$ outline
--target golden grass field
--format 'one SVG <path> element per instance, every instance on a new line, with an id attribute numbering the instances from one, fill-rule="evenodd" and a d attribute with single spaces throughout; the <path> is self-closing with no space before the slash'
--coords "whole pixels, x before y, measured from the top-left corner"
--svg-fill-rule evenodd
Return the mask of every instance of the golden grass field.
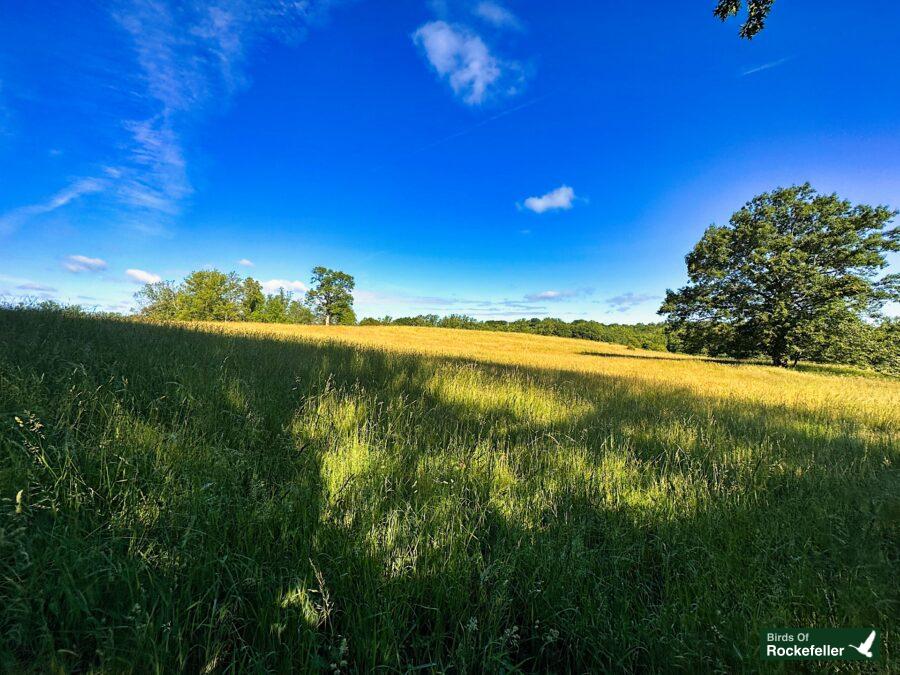
<path id="1" fill-rule="evenodd" d="M 311 326 L 243 323 L 198 324 L 212 331 L 232 331 L 241 334 L 270 336 L 288 340 L 332 341 L 355 346 L 394 352 L 463 358 L 479 362 L 565 372 L 597 374 L 618 379 L 682 387 L 700 396 L 739 400 L 855 415 L 872 423 L 883 423 L 884 428 L 900 428 L 900 378 L 878 378 L 847 367 L 823 366 L 808 372 L 759 364 L 722 363 L 700 357 L 635 349 L 615 344 L 525 334 L 395 326 Z"/>
<path id="2" fill-rule="evenodd" d="M 285 326 L 262 324 L 162 324 L 22 310 L 0 312 L 0 671 L 9 672 L 563 672 L 743 672 L 792 670 L 792 664 L 759 661 L 759 631 L 765 627 L 874 627 L 880 629 L 880 670 L 896 672 L 900 525 L 900 382 L 827 366 L 795 370 L 715 361 L 573 339 L 433 328 Z M 851 665 L 814 664 L 840 671 Z"/>

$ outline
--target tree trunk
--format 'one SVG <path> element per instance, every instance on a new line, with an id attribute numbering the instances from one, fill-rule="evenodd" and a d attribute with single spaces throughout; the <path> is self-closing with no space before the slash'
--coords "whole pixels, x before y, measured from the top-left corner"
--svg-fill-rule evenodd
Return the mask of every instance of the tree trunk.
<path id="1" fill-rule="evenodd" d="M 772 365 L 779 367 L 787 367 L 787 359 L 783 350 L 774 348 L 770 351 L 769 355 L 772 361 Z"/>
<path id="2" fill-rule="evenodd" d="M 325 320 L 325 324 L 326 326 L 330 325 L 330 315 L 326 312 L 324 316 Z"/>
<path id="3" fill-rule="evenodd" d="M 787 367 L 788 363 L 787 358 L 787 342 L 786 331 L 782 330 L 775 337 L 770 345 L 769 352 L 773 365 L 780 367 Z"/>

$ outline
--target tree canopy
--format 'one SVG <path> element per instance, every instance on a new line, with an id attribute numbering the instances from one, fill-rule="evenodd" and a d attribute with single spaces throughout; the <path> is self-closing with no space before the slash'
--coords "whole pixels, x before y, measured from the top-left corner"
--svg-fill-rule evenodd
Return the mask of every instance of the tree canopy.
<path id="1" fill-rule="evenodd" d="M 876 279 L 877 272 L 886 266 L 885 252 L 900 250 L 900 230 L 886 228 L 897 212 L 883 206 L 854 205 L 833 195 L 819 195 L 808 183 L 759 195 L 733 214 L 727 226 L 710 226 L 686 259 L 690 284 L 677 291 L 669 290 L 659 313 L 666 315 L 671 347 L 689 352 L 742 357 L 765 354 L 778 366 L 804 359 L 817 359 L 839 348 L 848 327 L 864 331 L 866 319 L 879 318 L 884 302 L 900 298 L 900 274 Z"/>
<path id="2" fill-rule="evenodd" d="M 264 295 L 262 285 L 256 280 L 251 277 L 247 277 L 244 281 L 242 286 L 241 303 L 241 313 L 243 318 L 250 320 L 257 319 L 266 306 L 266 296 Z"/>
<path id="3" fill-rule="evenodd" d="M 237 275 L 233 272 L 227 274 L 216 270 L 200 270 L 191 273 L 185 280 L 178 296 L 177 313 L 179 319 L 189 320 L 233 321 L 240 318 L 240 305 L 242 289 L 241 282 Z"/>
<path id="4" fill-rule="evenodd" d="M 353 300 L 352 291 L 355 286 L 354 278 L 349 274 L 319 266 L 312 270 L 311 288 L 306 293 L 306 302 L 316 315 L 327 325 L 334 323 L 345 324 L 352 324 L 357 321 L 353 309 Z"/>
<path id="5" fill-rule="evenodd" d="M 766 19 L 771 10 L 774 0 L 747 0 L 747 17 L 741 27 L 739 33 L 741 37 L 750 40 L 764 28 Z M 714 12 L 715 16 L 721 20 L 725 21 L 740 12 L 744 0 L 719 0 Z"/>

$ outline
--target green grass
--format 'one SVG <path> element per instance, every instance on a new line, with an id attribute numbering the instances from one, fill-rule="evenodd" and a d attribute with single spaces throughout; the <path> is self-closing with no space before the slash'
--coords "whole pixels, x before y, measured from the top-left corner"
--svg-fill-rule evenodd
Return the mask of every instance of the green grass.
<path id="1" fill-rule="evenodd" d="M 807 409 L 697 393 L 679 385 L 594 373 L 532 368 L 334 343 L 215 332 L 24 311 L 0 311 L 0 671 L 194 672 L 306 670 L 383 671 L 725 671 L 760 670 L 758 631 L 763 626 L 876 626 L 884 631 L 879 669 L 896 671 L 900 522 L 897 429 L 889 416 L 873 420 L 841 410 Z M 689 361 L 692 368 L 725 368 Z"/>

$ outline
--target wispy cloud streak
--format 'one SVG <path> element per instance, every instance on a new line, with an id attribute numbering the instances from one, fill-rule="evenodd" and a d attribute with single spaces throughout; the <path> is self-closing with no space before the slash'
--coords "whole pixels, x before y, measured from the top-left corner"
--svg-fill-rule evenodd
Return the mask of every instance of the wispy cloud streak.
<path id="1" fill-rule="evenodd" d="M 786 57 L 770 62 L 742 71 L 741 76 L 746 76 L 780 66 L 789 61 L 791 57 Z"/>
<path id="2" fill-rule="evenodd" d="M 140 284 L 151 284 L 159 282 L 162 280 L 160 276 L 156 274 L 143 270 L 137 269 L 126 269 L 126 275 L 130 281 Z"/>
<path id="3" fill-rule="evenodd" d="M 249 50 L 263 38 L 292 43 L 302 38 L 310 26 L 322 20 L 336 0 L 221 0 L 215 3 L 172 0 L 129 0 L 110 4 L 110 17 L 127 38 L 133 52 L 105 70 L 103 87 L 127 95 L 133 114 L 119 119 L 120 142 L 114 156 L 98 157 L 102 178 L 83 177 L 45 202 L 20 207 L 0 216 L 0 233 L 11 231 L 31 218 L 50 212 L 89 192 L 103 191 L 122 216 L 149 231 L 160 231 L 160 224 L 177 215 L 193 191 L 184 143 L 185 133 L 212 111 L 226 106 L 234 93 L 247 85 L 245 66 Z"/>
<path id="4" fill-rule="evenodd" d="M 539 301 L 552 301 L 556 302 L 573 299 L 590 295 L 595 291 L 591 288 L 580 288 L 576 289 L 548 290 L 526 295 L 525 299 L 530 302 Z"/>
<path id="5" fill-rule="evenodd" d="M 74 181 L 45 201 L 16 208 L 0 216 L 0 234 L 8 233 L 16 229 L 32 217 L 53 212 L 75 201 L 84 196 L 103 191 L 108 187 L 108 181 L 100 178 L 79 178 Z"/>
<path id="6" fill-rule="evenodd" d="M 108 265 L 105 260 L 78 254 L 68 256 L 63 262 L 63 267 L 67 270 L 73 273 L 90 272 L 98 272 L 107 269 Z"/>
<path id="7" fill-rule="evenodd" d="M 519 18 L 511 11 L 500 3 L 489 0 L 484 0 L 476 5 L 473 10 L 474 14 L 483 20 L 499 28 L 503 28 L 518 31 L 522 31 L 524 26 Z"/>
<path id="8" fill-rule="evenodd" d="M 660 296 L 648 294 L 628 292 L 623 294 L 609 298 L 605 302 L 616 311 L 623 313 L 628 311 L 641 304 L 654 300 L 660 299 Z"/>
<path id="9" fill-rule="evenodd" d="M 588 288 L 551 290 L 527 294 L 519 298 L 507 298 L 498 300 L 457 297 L 419 295 L 401 293 L 385 293 L 362 290 L 358 290 L 353 294 L 357 302 L 370 307 L 402 307 L 410 313 L 461 313 L 479 316 L 545 315 L 550 305 L 567 300 L 572 300 L 592 294 L 594 289 Z"/>

